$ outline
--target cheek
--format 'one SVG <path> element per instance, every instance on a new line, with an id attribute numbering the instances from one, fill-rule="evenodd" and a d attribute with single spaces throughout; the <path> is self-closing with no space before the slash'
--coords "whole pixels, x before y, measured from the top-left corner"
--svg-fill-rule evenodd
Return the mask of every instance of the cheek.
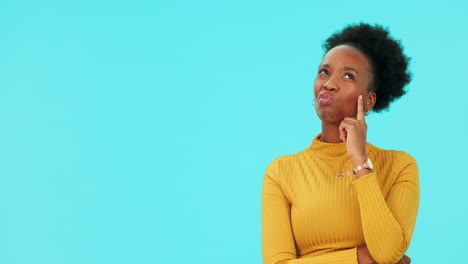
<path id="1" fill-rule="evenodd" d="M 350 96 L 354 95 L 358 95 L 362 92 L 360 87 L 361 86 L 357 84 L 352 82 L 343 82 L 341 86 L 343 91 L 346 91 L 347 95 Z"/>
<path id="2" fill-rule="evenodd" d="M 355 87 L 351 86 L 353 85 L 346 86 L 342 85 L 344 86 L 341 86 L 341 92 L 340 101 L 343 101 L 343 107 L 346 108 L 350 107 L 350 108 L 355 106 L 354 102 L 356 101 L 357 103 L 357 99 L 360 93 L 361 93 L 360 90 Z"/>
<path id="3" fill-rule="evenodd" d="M 315 79 L 314 86 L 314 95 L 317 96 L 319 90 L 323 82 L 324 81 L 321 81 L 318 77 Z"/>

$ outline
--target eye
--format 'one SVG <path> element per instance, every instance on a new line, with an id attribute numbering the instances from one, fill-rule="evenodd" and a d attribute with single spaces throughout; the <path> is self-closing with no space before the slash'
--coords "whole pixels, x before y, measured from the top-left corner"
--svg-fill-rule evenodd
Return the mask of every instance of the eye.
<path id="1" fill-rule="evenodd" d="M 354 75 L 350 73 L 346 73 L 344 77 L 346 79 L 354 80 L 355 79 Z"/>
<path id="2" fill-rule="evenodd" d="M 323 68 L 319 69 L 318 75 L 319 73 L 319 75 L 322 74 L 328 75 L 329 73 L 329 71 L 327 69 Z"/>

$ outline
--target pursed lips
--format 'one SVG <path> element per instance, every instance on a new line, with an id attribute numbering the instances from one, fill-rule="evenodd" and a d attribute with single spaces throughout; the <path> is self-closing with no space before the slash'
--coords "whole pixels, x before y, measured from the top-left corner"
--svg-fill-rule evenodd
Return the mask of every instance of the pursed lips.
<path id="1" fill-rule="evenodd" d="M 322 105 L 328 105 L 332 103 L 333 102 L 333 98 L 330 93 L 326 92 L 327 91 L 323 91 L 318 94 L 319 103 Z"/>

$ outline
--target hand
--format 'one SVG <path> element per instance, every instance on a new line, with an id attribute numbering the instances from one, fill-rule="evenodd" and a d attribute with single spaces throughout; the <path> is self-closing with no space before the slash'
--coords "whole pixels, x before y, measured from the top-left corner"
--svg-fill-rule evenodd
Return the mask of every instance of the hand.
<path id="1" fill-rule="evenodd" d="M 407 264 L 411 263 L 411 260 L 408 256 L 404 255 L 402 259 L 398 262 L 395 264 Z"/>
<path id="2" fill-rule="evenodd" d="M 361 246 L 357 248 L 357 252 L 358 262 L 360 264 L 371 264 L 376 263 L 370 254 L 370 253 L 368 250 L 367 246 Z"/>
<path id="3" fill-rule="evenodd" d="M 364 110 L 362 94 L 358 97 L 357 112 L 357 118 L 345 117 L 339 126 L 340 138 L 342 141 L 347 143 L 347 151 L 355 167 L 363 163 L 367 157 L 366 150 L 366 144 L 367 126 L 365 122 Z"/>
<path id="4" fill-rule="evenodd" d="M 360 264 L 373 264 L 377 263 L 375 261 L 370 254 L 368 250 L 367 246 L 361 246 L 357 248 L 357 252 L 358 262 Z M 408 256 L 404 255 L 396 264 L 407 264 L 411 263 L 411 259 Z"/>

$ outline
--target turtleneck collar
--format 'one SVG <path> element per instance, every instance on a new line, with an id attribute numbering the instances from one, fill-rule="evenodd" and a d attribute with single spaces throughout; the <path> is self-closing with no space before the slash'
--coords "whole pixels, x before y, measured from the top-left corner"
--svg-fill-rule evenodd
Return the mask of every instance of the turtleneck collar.
<path id="1" fill-rule="evenodd" d="M 322 142 L 318 139 L 322 136 L 320 132 L 313 140 L 311 146 L 310 144 L 310 148 L 319 154 L 323 157 L 339 157 L 345 155 L 347 156 L 347 145 L 345 142 L 337 143 L 328 143 Z"/>

